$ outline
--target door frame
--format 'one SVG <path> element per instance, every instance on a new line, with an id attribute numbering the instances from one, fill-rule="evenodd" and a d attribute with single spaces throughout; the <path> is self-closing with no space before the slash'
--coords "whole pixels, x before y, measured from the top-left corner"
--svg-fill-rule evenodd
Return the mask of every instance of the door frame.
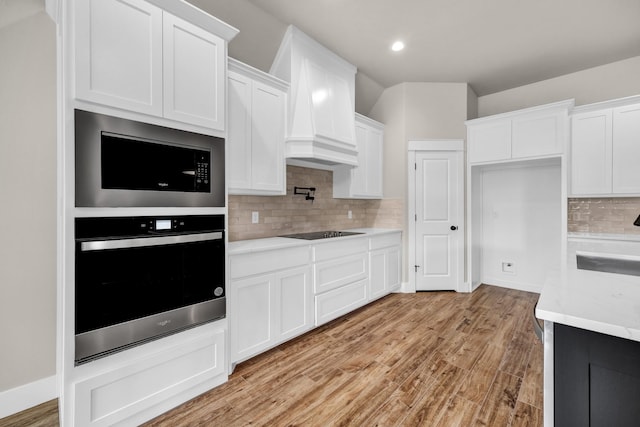
<path id="1" fill-rule="evenodd" d="M 408 187 L 407 197 L 408 207 L 407 212 L 408 234 L 408 267 L 409 292 L 416 292 L 416 277 L 414 267 L 416 263 L 416 253 L 415 249 L 416 241 L 416 224 L 415 220 L 416 210 L 416 201 L 415 197 L 416 187 L 416 154 L 422 152 L 456 152 L 459 165 L 462 174 L 458 182 L 458 210 L 461 216 L 458 227 L 462 240 L 460 249 L 458 253 L 458 271 L 459 283 L 456 288 L 456 292 L 472 292 L 466 280 L 465 269 L 466 239 L 465 225 L 466 221 L 465 198 L 465 186 L 466 178 L 464 140 L 460 139 L 428 139 L 426 140 L 408 140 Z M 414 164 L 413 169 L 410 164 Z"/>

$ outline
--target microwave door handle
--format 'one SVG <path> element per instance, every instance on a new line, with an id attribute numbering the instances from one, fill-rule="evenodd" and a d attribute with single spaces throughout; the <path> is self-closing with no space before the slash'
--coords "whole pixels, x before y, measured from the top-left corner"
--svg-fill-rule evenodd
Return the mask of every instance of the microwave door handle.
<path id="1" fill-rule="evenodd" d="M 205 233 L 182 235 L 178 235 L 151 237 L 124 239 L 105 240 L 93 241 L 81 242 L 81 251 L 96 251 L 112 249 L 122 249 L 154 246 L 198 242 L 222 239 L 222 232 Z"/>

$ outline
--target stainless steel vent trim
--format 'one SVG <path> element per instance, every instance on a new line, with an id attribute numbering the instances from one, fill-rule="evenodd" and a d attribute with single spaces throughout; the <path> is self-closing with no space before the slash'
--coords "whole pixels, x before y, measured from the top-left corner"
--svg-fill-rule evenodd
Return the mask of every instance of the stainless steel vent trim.
<path id="1" fill-rule="evenodd" d="M 226 313 L 226 297 L 215 299 L 138 319 L 75 335 L 75 364 L 78 365 L 130 347 L 154 339 L 211 321 L 225 317 Z"/>

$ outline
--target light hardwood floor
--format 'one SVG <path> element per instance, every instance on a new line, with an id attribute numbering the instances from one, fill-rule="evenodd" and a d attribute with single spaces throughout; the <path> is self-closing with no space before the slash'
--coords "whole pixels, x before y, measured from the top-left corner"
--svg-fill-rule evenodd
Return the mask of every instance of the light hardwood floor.
<path id="1" fill-rule="evenodd" d="M 531 314 L 537 294 L 483 285 L 472 294 L 437 292 L 410 294 L 393 294 L 254 358 L 238 365 L 227 383 L 204 394 L 147 423 L 145 427 L 184 426 L 412 426 L 542 426 L 542 346 L 534 336 Z M 45 407 L 49 422 L 28 413 L 20 414 L 27 423 L 11 423 L 15 417 L 0 420 L 0 426 L 57 426 L 57 410 L 52 414 L 50 405 Z"/>
<path id="2" fill-rule="evenodd" d="M 238 365 L 227 383 L 147 423 L 146 427 L 203 425 L 212 426 L 448 426 L 542 426 L 542 346 L 534 336 L 531 315 L 538 294 L 483 285 L 472 294 L 459 294 L 451 292 L 394 294 L 334 321 L 283 345 Z"/>

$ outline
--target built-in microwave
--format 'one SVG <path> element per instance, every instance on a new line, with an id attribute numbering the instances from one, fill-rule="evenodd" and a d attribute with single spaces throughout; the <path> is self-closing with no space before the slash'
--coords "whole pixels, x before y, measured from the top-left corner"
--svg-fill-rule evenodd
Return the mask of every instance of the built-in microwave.
<path id="1" fill-rule="evenodd" d="M 75 110 L 75 199 L 77 207 L 225 207 L 224 139 L 81 110 Z"/>

